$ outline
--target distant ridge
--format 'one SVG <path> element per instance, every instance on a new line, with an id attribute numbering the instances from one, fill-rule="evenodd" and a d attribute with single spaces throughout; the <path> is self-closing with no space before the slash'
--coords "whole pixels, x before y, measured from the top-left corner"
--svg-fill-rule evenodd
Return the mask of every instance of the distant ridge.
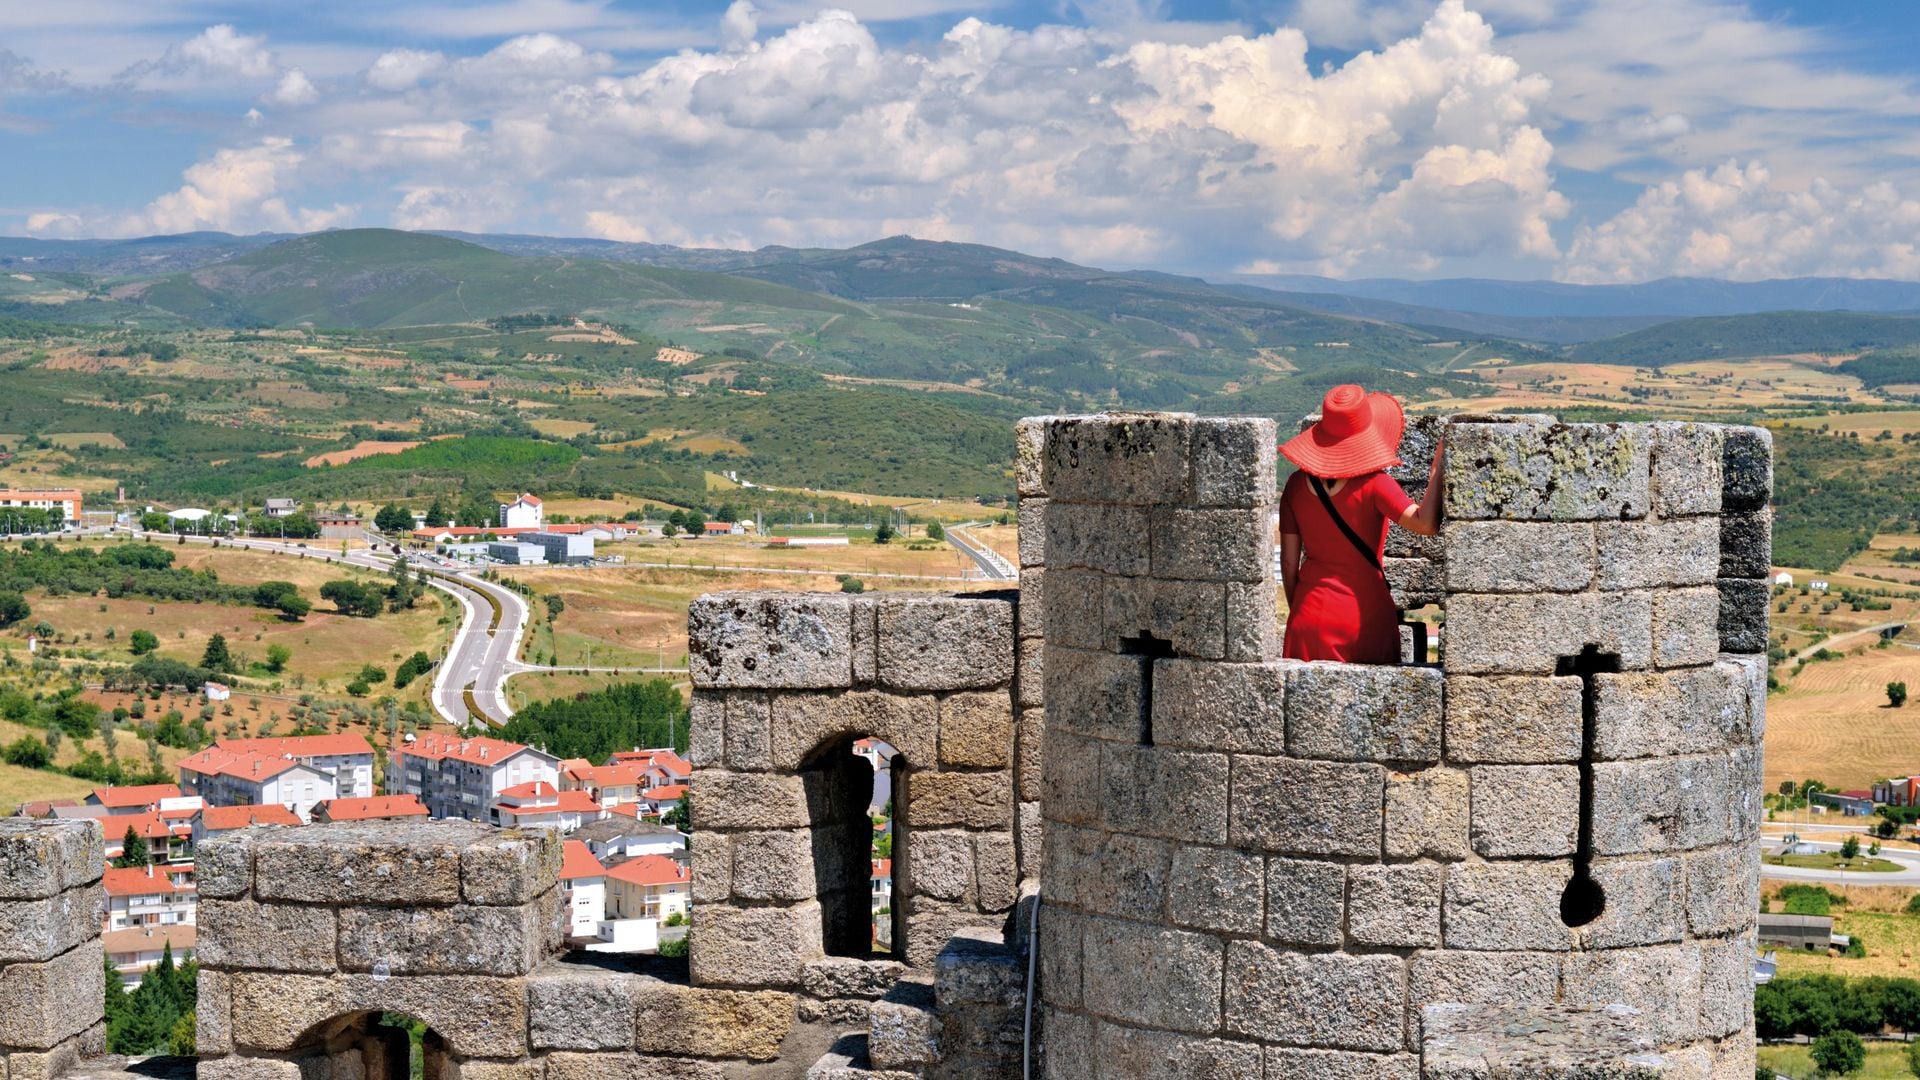
<path id="1" fill-rule="evenodd" d="M 1799 278 L 1741 282 L 1679 277 L 1627 285 L 1583 285 L 1544 281 L 1511 281 L 1492 279 L 1336 279 L 1306 275 L 1232 275 L 1228 280 L 1285 292 L 1334 294 L 1489 315 L 1573 317 L 1624 316 L 1686 317 L 1792 311 L 1920 312 L 1920 283 L 1885 279 Z"/>

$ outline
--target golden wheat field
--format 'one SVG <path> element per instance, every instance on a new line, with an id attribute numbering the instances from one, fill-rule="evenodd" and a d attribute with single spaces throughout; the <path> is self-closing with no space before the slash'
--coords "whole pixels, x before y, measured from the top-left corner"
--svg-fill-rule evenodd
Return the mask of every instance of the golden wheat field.
<path id="1" fill-rule="evenodd" d="M 1786 690 L 1769 696 L 1764 770 L 1769 790 L 1783 780 L 1816 778 L 1838 788 L 1864 788 L 1876 779 L 1920 771 L 1920 701 L 1912 701 L 1903 709 L 1888 708 L 1885 686 L 1895 680 L 1920 689 L 1920 650 L 1897 644 L 1885 649 L 1872 648 L 1843 660 L 1809 664 Z"/>

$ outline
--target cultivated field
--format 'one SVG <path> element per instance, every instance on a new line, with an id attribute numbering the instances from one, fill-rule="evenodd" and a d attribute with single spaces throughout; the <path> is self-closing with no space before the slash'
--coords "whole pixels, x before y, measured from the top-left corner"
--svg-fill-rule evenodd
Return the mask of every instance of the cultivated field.
<path id="1" fill-rule="evenodd" d="M 304 460 L 303 464 L 310 468 L 326 465 L 339 465 L 363 458 L 386 454 L 395 454 L 423 444 L 418 441 L 394 440 L 363 440 L 351 448 L 313 456 Z"/>
<path id="2" fill-rule="evenodd" d="M 1913 1075 L 1907 1064 L 1907 1047 L 1903 1042 L 1867 1042 L 1866 1062 L 1861 1072 L 1847 1074 L 1855 1080 L 1909 1080 Z M 1810 1045 L 1801 1044 L 1778 1044 L 1758 1047 L 1758 1063 L 1783 1075 L 1794 1078 L 1811 1078 L 1819 1075 L 1812 1061 Z"/>
<path id="3" fill-rule="evenodd" d="M 1905 680 L 1910 687 L 1920 688 L 1920 650 L 1896 644 L 1886 649 L 1870 648 L 1854 658 L 1809 664 L 1787 689 L 1769 696 L 1765 770 L 1768 790 L 1783 780 L 1816 778 L 1838 788 L 1864 788 L 1877 779 L 1910 773 L 1920 766 L 1920 700 L 1900 709 L 1887 708 L 1886 683 Z"/>
<path id="4" fill-rule="evenodd" d="M 1493 396 L 1444 400 L 1420 405 L 1419 411 L 1508 411 L 1555 412 L 1576 406 L 1625 406 L 1666 414 L 1698 417 L 1752 408 L 1774 408 L 1840 399 L 1853 404 L 1886 404 L 1888 400 L 1881 391 L 1865 390 L 1858 379 L 1829 370 L 1831 358 L 1799 356 L 1674 364 L 1657 370 L 1609 364 L 1563 362 L 1515 364 L 1496 358 L 1469 365 L 1468 371 L 1499 388 Z"/>
<path id="5" fill-rule="evenodd" d="M 902 537 L 887 545 L 875 544 L 864 530 L 849 531 L 851 541 L 846 547 L 791 548 L 769 547 L 764 537 L 738 537 L 635 541 L 597 545 L 596 553 L 622 555 L 631 563 L 664 563 L 713 568 L 773 568 L 867 575 L 886 573 L 959 579 L 974 564 L 950 544 L 942 541 L 914 550 L 911 543 L 921 541 L 917 528 L 912 542 Z M 947 584 L 935 581 L 918 587 L 943 589 Z M 795 530 L 803 535 L 823 535 L 810 530 Z"/>

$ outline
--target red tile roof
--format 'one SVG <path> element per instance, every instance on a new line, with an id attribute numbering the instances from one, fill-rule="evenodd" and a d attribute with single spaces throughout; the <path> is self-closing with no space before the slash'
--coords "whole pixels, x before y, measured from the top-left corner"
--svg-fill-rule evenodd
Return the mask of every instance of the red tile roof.
<path id="1" fill-rule="evenodd" d="M 685 784 L 674 784 L 655 787 L 643 792 L 641 797 L 650 802 L 662 803 L 669 802 L 676 802 L 687 794 L 688 788 Z"/>
<path id="2" fill-rule="evenodd" d="M 871 864 L 871 878 L 882 878 L 891 877 L 891 859 L 872 859 Z"/>
<path id="3" fill-rule="evenodd" d="M 183 772 L 190 772 L 204 776 L 223 775 L 245 780 L 260 781 L 268 780 L 301 765 L 299 761 L 284 755 L 262 753 L 249 749 L 234 750 L 215 744 L 181 760 L 178 766 Z"/>
<path id="4" fill-rule="evenodd" d="M 333 822 L 428 816 L 429 811 L 414 794 L 339 798 L 319 803 L 314 816 Z"/>
<path id="5" fill-rule="evenodd" d="M 601 877 L 605 875 L 605 868 L 584 842 L 576 840 L 566 840 L 563 845 L 563 862 L 559 876 L 561 880 L 575 880 L 593 877 Z"/>
<path id="6" fill-rule="evenodd" d="M 484 736 L 466 737 L 440 732 L 422 732 L 414 744 L 404 745 L 400 750 L 401 754 L 426 760 L 452 759 L 477 764 L 488 765 L 497 764 L 529 748 L 525 744 L 513 743 Z"/>
<path id="7" fill-rule="evenodd" d="M 97 788 L 91 793 L 90 800 L 112 809 L 118 809 L 154 805 L 163 799 L 180 797 L 183 793 L 177 784 L 150 784 L 144 785 Z"/>
<path id="8" fill-rule="evenodd" d="M 131 829 L 139 836 L 148 840 L 164 839 L 176 835 L 190 835 L 190 829 L 186 826 L 170 822 L 157 813 L 149 812 L 144 814 L 118 815 L 102 820 L 105 843 L 110 846 L 122 844 L 127 831 Z"/>
<path id="9" fill-rule="evenodd" d="M 177 960 L 181 959 L 182 952 L 193 950 L 197 944 L 197 927 L 193 924 L 173 924 L 164 926 L 136 927 L 102 933 L 101 939 L 104 950 L 108 955 L 160 951 L 170 946 Z"/>
<path id="10" fill-rule="evenodd" d="M 555 792 L 551 785 L 540 784 L 550 795 L 543 795 L 540 802 L 515 805 L 503 802 L 494 805 L 503 815 L 520 816 L 533 816 L 552 813 L 567 813 L 598 814 L 602 807 L 585 791 Z M 529 787 L 537 785 L 520 785 L 520 787 Z M 553 801 L 544 801 L 550 796 Z"/>
<path id="11" fill-rule="evenodd" d="M 644 781 L 645 765 L 620 763 L 601 766 L 576 766 L 570 770 L 570 776 L 577 781 L 596 787 L 636 786 Z"/>
<path id="12" fill-rule="evenodd" d="M 273 756 L 290 756 L 298 758 L 355 755 L 371 755 L 375 748 L 358 732 L 301 736 L 265 737 L 216 740 L 215 746 L 237 753 L 250 752 Z"/>
<path id="13" fill-rule="evenodd" d="M 103 883 L 108 896 L 120 897 L 142 895 L 169 895 L 182 892 L 190 893 L 195 891 L 192 886 L 176 886 L 162 867 L 143 867 L 123 868 L 109 867 L 104 872 Z"/>
<path id="14" fill-rule="evenodd" d="M 557 796 L 560 792 L 554 786 L 543 781 L 534 781 L 504 788 L 499 794 L 505 798 L 532 799 L 543 799 Z"/>
<path id="15" fill-rule="evenodd" d="M 207 831 L 224 831 L 262 825 L 299 826 L 303 824 L 299 817 L 284 805 L 276 804 L 261 805 L 208 807 L 200 812 L 202 828 Z"/>
<path id="16" fill-rule="evenodd" d="M 607 869 L 606 876 L 610 879 L 641 886 L 658 886 L 689 882 L 689 869 L 687 864 L 663 855 L 645 855 L 624 862 Z"/>

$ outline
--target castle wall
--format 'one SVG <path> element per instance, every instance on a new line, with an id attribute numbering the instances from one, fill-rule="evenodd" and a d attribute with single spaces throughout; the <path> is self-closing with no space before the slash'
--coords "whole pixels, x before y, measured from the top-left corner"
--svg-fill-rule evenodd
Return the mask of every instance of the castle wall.
<path id="1" fill-rule="evenodd" d="M 101 828 L 95 821 L 40 821 L 0 817 L 0 1006 L 0 1076 L 15 1080 L 49 1080 L 74 1066 L 82 1057 L 100 1054 L 104 1047 L 104 957 L 100 937 L 105 904 Z"/>
<path id="2" fill-rule="evenodd" d="M 1629 1005 L 1641 1010 L 1647 1038 L 1682 1076 L 1747 1076 L 1752 1069 L 1750 964 L 1758 885 L 1759 745 L 1764 719 L 1765 574 L 1769 454 L 1764 432 L 1697 425 L 1561 425 L 1521 418 L 1411 424 L 1402 476 L 1424 479 L 1434 440 L 1447 439 L 1447 526 L 1439 539 L 1396 537 L 1389 572 L 1403 603 L 1444 605 L 1444 667 L 1375 667 L 1282 661 L 1271 633 L 1273 429 L 1267 423 L 1164 415 L 1050 418 L 1042 435 L 1045 602 L 1044 901 L 1040 940 L 1048 1077 L 1156 1077 L 1171 1061 L 1203 1061 L 1212 1077 L 1418 1076 L 1424 1004 Z"/>

